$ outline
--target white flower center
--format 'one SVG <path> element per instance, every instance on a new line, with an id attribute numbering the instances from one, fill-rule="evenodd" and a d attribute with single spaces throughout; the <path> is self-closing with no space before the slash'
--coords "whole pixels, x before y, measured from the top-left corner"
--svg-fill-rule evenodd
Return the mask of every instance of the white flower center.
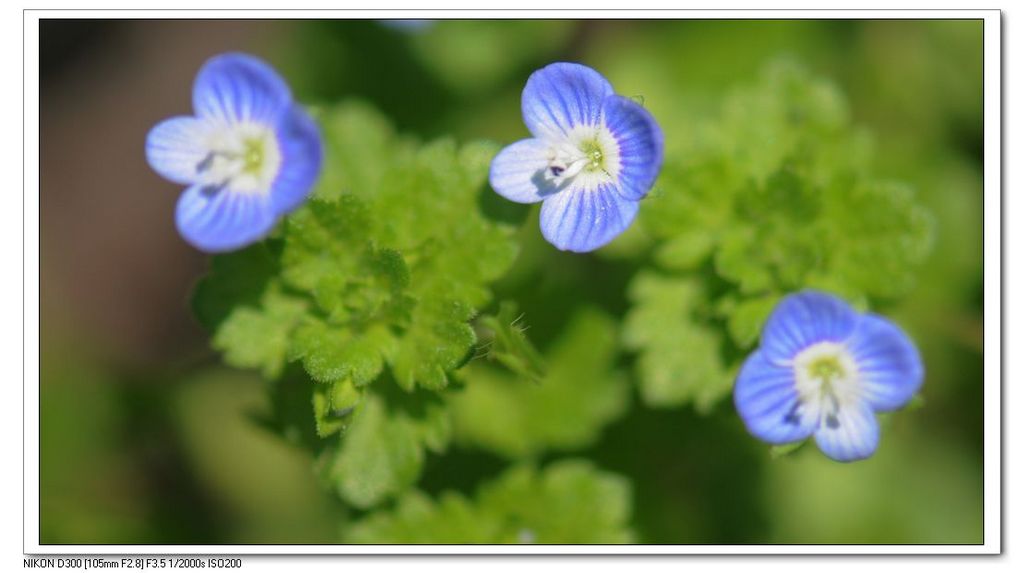
<path id="1" fill-rule="evenodd" d="M 860 384 L 855 361 L 848 349 L 842 343 L 828 342 L 821 342 L 804 349 L 792 360 L 796 376 L 796 387 L 800 400 L 800 405 L 808 411 L 815 411 L 819 413 L 822 421 L 831 428 L 836 428 L 839 424 L 838 414 L 840 409 L 856 405 L 860 397 Z"/>
<path id="2" fill-rule="evenodd" d="M 602 184 L 616 181 L 621 167 L 619 150 L 615 138 L 607 128 L 601 126 L 576 126 L 566 138 L 552 143 L 548 151 L 548 166 L 544 173 L 545 179 L 557 187 L 573 182 L 586 189 L 595 189 Z"/>
<path id="3" fill-rule="evenodd" d="M 240 123 L 217 128 L 211 131 L 205 143 L 208 153 L 196 167 L 199 183 L 212 187 L 227 188 L 234 192 L 251 193 L 267 193 L 279 171 L 281 160 L 281 154 L 274 131 L 270 127 L 254 123 Z"/>

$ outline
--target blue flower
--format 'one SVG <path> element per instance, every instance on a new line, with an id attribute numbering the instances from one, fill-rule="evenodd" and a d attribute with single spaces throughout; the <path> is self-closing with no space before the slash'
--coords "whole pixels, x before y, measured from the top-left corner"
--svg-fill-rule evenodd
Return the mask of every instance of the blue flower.
<path id="1" fill-rule="evenodd" d="M 496 192 L 509 200 L 521 203 L 543 202 L 540 223 L 543 236 L 559 249 L 581 252 L 591 251 L 605 245 L 630 226 L 637 212 L 639 201 L 649 192 L 661 168 L 663 149 L 663 134 L 651 114 L 630 99 L 615 94 L 609 82 L 594 70 L 576 63 L 554 63 L 534 72 L 528 80 L 522 94 L 522 110 L 524 121 L 533 138 L 518 141 L 503 149 L 491 163 L 490 184 Z"/>
<path id="2" fill-rule="evenodd" d="M 819 448 L 832 459 L 845 462 L 868 458 L 878 445 L 880 431 L 874 413 L 899 409 L 908 403 L 923 383 L 924 370 L 916 346 L 897 325 L 877 315 L 858 313 L 842 300 L 827 294 L 808 290 L 785 297 L 774 309 L 763 330 L 760 347 L 744 363 L 734 387 L 734 403 L 748 430 L 759 439 L 774 444 L 795 442 L 813 436 Z"/>
<path id="3" fill-rule="evenodd" d="M 200 70 L 194 83 L 192 96 L 195 115 L 170 118 L 156 125 L 147 135 L 146 154 L 150 166 L 165 179 L 188 186 L 175 207 L 178 232 L 191 244 L 202 251 L 215 252 L 235 250 L 259 240 L 271 231 L 279 217 L 295 209 L 307 198 L 319 174 L 322 158 L 322 144 L 316 124 L 293 100 L 288 86 L 268 64 L 252 56 L 230 53 L 210 58 Z"/>

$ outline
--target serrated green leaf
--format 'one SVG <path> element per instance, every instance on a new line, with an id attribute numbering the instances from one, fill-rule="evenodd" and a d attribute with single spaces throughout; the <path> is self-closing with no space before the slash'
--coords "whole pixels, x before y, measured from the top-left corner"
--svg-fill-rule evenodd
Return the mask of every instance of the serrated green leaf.
<path id="1" fill-rule="evenodd" d="M 447 411 L 443 403 L 424 396 L 415 396 L 415 408 L 400 406 L 371 391 L 364 393 L 357 411 L 337 446 L 322 453 L 321 460 L 325 476 L 344 500 L 358 508 L 367 508 L 404 491 L 414 483 L 420 474 L 427 450 L 440 451 L 446 447 L 450 434 L 450 423 Z"/>
<path id="2" fill-rule="evenodd" d="M 468 322 L 491 297 L 487 284 L 505 272 L 517 253 L 510 226 L 492 222 L 480 213 L 478 202 L 496 146 L 486 143 L 467 144 L 460 149 L 451 140 L 440 140 L 418 148 L 395 142 L 398 147 L 380 177 L 361 179 L 360 199 L 343 194 L 338 201 L 316 201 L 288 227 L 284 260 L 288 277 L 294 285 L 313 291 L 318 304 L 327 314 L 338 342 L 377 340 L 381 347 L 364 346 L 359 349 L 371 356 L 374 365 L 382 355 L 393 370 L 395 380 L 408 391 L 418 385 L 439 391 L 448 384 L 448 372 L 463 363 L 476 340 Z M 364 331 L 372 324 L 384 324 L 394 336 L 366 337 Z M 372 136 L 375 145 L 385 146 L 395 139 L 389 132 Z M 343 124 L 353 124 L 353 109 L 344 106 L 339 112 Z M 331 131 L 335 139 L 359 138 L 362 134 Z M 351 147 L 342 141 L 334 152 L 341 157 Z M 319 361 L 307 359 L 304 363 L 314 368 Z M 310 375 L 323 377 L 319 369 Z M 324 121 L 333 122 L 329 113 Z"/>
<path id="3" fill-rule="evenodd" d="M 327 384 L 347 379 L 352 381 L 356 386 L 363 386 L 374 380 L 382 372 L 386 355 L 395 348 L 395 338 L 387 328 L 381 325 L 373 325 L 359 333 L 313 319 L 309 319 L 296 329 L 289 350 L 289 357 L 293 360 L 301 360 L 306 371 L 314 381 Z"/>
<path id="4" fill-rule="evenodd" d="M 916 273 L 931 249 L 934 232 L 931 216 L 917 204 L 909 188 L 879 180 L 870 170 L 869 139 L 852 125 L 844 98 L 831 82 L 814 78 L 790 62 L 769 66 L 756 84 L 736 90 L 724 99 L 719 114 L 692 128 L 690 143 L 673 146 L 660 183 L 640 217 L 647 232 L 655 238 L 654 258 L 660 267 L 681 275 L 650 283 L 641 274 L 631 286 L 632 309 L 625 320 L 624 342 L 636 352 L 641 394 L 648 404 L 670 406 L 694 400 L 707 406 L 729 391 L 740 351 L 752 348 L 779 295 L 813 287 L 839 295 L 861 309 L 873 300 L 897 298 L 913 289 Z"/>
<path id="5" fill-rule="evenodd" d="M 344 538 L 347 543 L 397 543 L 401 544 L 488 543 L 550 544 L 629 543 L 636 539 L 628 524 L 632 509 L 630 485 L 624 478 L 595 468 L 587 461 L 567 460 L 552 464 L 540 472 L 530 466 L 519 466 L 480 487 L 472 500 L 453 492 L 445 492 L 435 501 L 420 492 L 413 491 L 403 497 L 393 511 L 379 511 L 371 514 L 345 531 Z"/>
<path id="6" fill-rule="evenodd" d="M 659 208 L 642 211 L 641 220 L 646 229 L 663 242 L 655 246 L 656 261 L 666 269 L 693 271 L 711 254 L 715 271 L 746 298 L 816 286 L 852 299 L 898 297 L 913 288 L 915 273 L 931 249 L 933 230 L 930 215 L 914 202 L 913 194 L 903 186 L 881 182 L 870 172 L 868 139 L 852 125 L 844 98 L 832 83 L 814 78 L 789 61 L 770 65 L 756 84 L 733 91 L 723 102 L 718 116 L 691 130 L 693 139 L 683 155 L 667 162 L 659 193 L 650 201 Z"/>
<path id="7" fill-rule="evenodd" d="M 934 222 L 931 214 L 914 202 L 912 191 L 904 185 L 885 182 L 863 182 L 830 197 L 825 208 L 830 221 L 836 225 L 835 231 L 848 239 L 836 242 L 831 249 L 829 271 L 842 282 L 856 287 L 861 293 L 880 298 L 891 298 L 903 295 L 913 287 L 916 271 L 930 251 L 934 240 Z"/>
<path id="8" fill-rule="evenodd" d="M 468 323 L 474 313 L 470 307 L 458 301 L 441 298 L 437 300 L 424 299 L 420 301 L 413 313 L 411 324 L 399 342 L 390 363 L 397 383 L 406 390 L 410 390 L 417 384 L 432 390 L 442 390 L 448 383 L 447 372 L 459 366 L 467 357 L 476 340 L 475 332 Z"/>
<path id="9" fill-rule="evenodd" d="M 335 200 L 313 199 L 288 218 L 285 228 L 285 243 L 282 259 L 283 276 L 293 287 L 312 292 L 326 277 L 354 278 L 359 276 L 360 264 L 365 262 L 366 251 L 373 247 L 367 241 L 367 237 L 372 236 L 374 223 L 370 205 L 352 195 L 345 195 Z"/>
<path id="10" fill-rule="evenodd" d="M 634 304 L 626 317 L 622 332 L 623 344 L 628 348 L 638 352 L 637 369 L 641 396 L 648 405 L 662 407 L 676 406 L 692 401 L 699 409 L 706 410 L 731 389 L 732 379 L 722 357 L 722 336 L 719 329 L 698 320 L 694 312 L 708 305 L 706 295 L 694 279 L 668 277 L 645 271 L 635 277 L 630 287 L 630 298 Z"/>
<path id="11" fill-rule="evenodd" d="M 233 364 L 262 367 L 269 376 L 280 373 L 285 357 L 300 361 L 314 381 L 331 383 L 347 378 L 360 387 L 381 375 L 385 364 L 389 365 L 397 382 L 408 391 L 419 385 L 438 391 L 447 385 L 449 372 L 465 362 L 476 340 L 469 322 L 492 297 L 488 284 L 506 272 L 518 252 L 511 225 L 493 221 L 482 213 L 479 197 L 485 189 L 489 163 L 499 148 L 491 142 L 471 143 L 460 147 L 447 138 L 421 146 L 395 135 L 385 120 L 363 104 L 347 103 L 317 113 L 324 130 L 328 158 L 316 197 L 286 218 L 280 241 L 270 241 L 234 255 L 216 259 L 214 273 L 198 288 L 196 311 L 201 320 L 216 330 L 215 343 Z M 272 287 L 294 299 L 288 313 L 276 307 L 263 310 L 265 292 Z M 222 323 L 240 306 L 251 307 L 222 328 Z"/>
<path id="12" fill-rule="evenodd" d="M 469 500 L 456 492 L 443 492 L 436 501 L 420 491 L 412 490 L 401 497 L 393 510 L 374 512 L 344 531 L 344 542 L 358 544 L 488 544 L 502 538 L 503 524 L 498 516 L 480 510 Z"/>
<path id="13" fill-rule="evenodd" d="M 478 503 L 494 512 L 509 516 L 518 529 L 505 541 L 518 543 L 615 544 L 634 542 L 634 535 L 628 525 L 632 510 L 632 495 L 630 481 L 620 476 L 599 470 L 588 460 L 565 460 L 552 464 L 540 471 L 528 466 L 521 466 L 506 473 L 495 483 L 482 486 Z"/>
<path id="14" fill-rule="evenodd" d="M 346 502 L 363 509 L 405 491 L 419 477 L 427 450 L 442 451 L 450 440 L 451 426 L 445 404 L 417 389 L 442 390 L 453 372 L 469 358 L 477 340 L 470 321 L 492 298 L 490 283 L 503 275 L 516 257 L 515 227 L 484 214 L 482 204 L 490 162 L 499 149 L 494 143 L 470 143 L 460 147 L 447 138 L 423 145 L 395 134 L 385 119 L 361 103 L 346 103 L 316 112 L 325 138 L 325 164 L 314 198 L 286 217 L 276 237 L 238 253 L 214 258 L 212 274 L 197 287 L 196 314 L 213 332 L 214 344 L 233 365 L 261 368 L 267 377 L 280 378 L 288 361 L 301 365 L 270 387 L 273 407 L 262 423 L 319 452 L 321 474 Z M 382 377 L 389 383 L 369 386 Z"/>
<path id="15" fill-rule="evenodd" d="M 493 367 L 482 361 L 473 362 L 458 373 L 466 387 L 450 399 L 457 440 L 465 444 L 486 448 L 508 457 L 519 457 L 538 454 L 549 449 L 563 450 L 585 447 L 597 439 L 602 428 L 623 413 L 628 406 L 628 385 L 621 374 L 613 369 L 616 355 L 615 324 L 609 317 L 595 310 L 587 309 L 576 315 L 547 354 L 546 361 L 550 366 L 546 376 L 538 383 Z"/>
<path id="16" fill-rule="evenodd" d="M 260 308 L 238 307 L 223 320 L 212 340 L 213 347 L 223 353 L 225 362 L 238 368 L 258 368 L 267 379 L 276 379 L 281 373 L 285 364 L 291 333 L 305 312 L 307 306 L 304 300 L 282 294 L 278 289 L 269 289 L 262 298 Z"/>
<path id="17" fill-rule="evenodd" d="M 233 253 L 215 256 L 211 263 L 211 272 L 198 283 L 193 294 L 192 305 L 196 316 L 205 327 L 212 331 L 212 346 L 224 354 L 225 361 L 232 366 L 259 369 L 268 379 L 276 379 L 281 373 L 285 363 L 289 337 L 308 307 L 302 298 L 286 292 L 278 278 L 280 243 L 272 240 Z"/>

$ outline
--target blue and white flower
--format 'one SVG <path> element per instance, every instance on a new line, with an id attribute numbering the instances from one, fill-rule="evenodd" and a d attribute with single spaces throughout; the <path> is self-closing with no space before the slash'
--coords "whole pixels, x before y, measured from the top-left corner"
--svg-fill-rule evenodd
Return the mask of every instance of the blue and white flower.
<path id="1" fill-rule="evenodd" d="M 150 167 L 168 180 L 188 186 L 175 207 L 178 232 L 191 244 L 202 251 L 217 252 L 236 250 L 267 236 L 281 216 L 297 208 L 308 196 L 318 176 L 322 160 L 322 143 L 316 124 L 293 99 L 289 87 L 271 67 L 260 59 L 245 54 L 229 53 L 210 58 L 200 70 L 194 83 L 192 96 L 195 115 L 170 118 L 156 125 L 147 135 L 146 154 Z"/>
<path id="2" fill-rule="evenodd" d="M 818 446 L 829 458 L 844 462 L 867 458 L 877 449 L 880 431 L 874 413 L 898 409 L 907 404 L 923 384 L 924 369 L 916 347 L 903 331 L 893 323 L 875 314 L 857 312 L 842 300 L 829 294 L 808 290 L 785 297 L 775 308 L 762 331 L 760 347 L 745 362 L 738 376 L 734 390 L 735 405 L 748 430 L 759 439 L 774 444 L 784 444 L 803 440 L 813 435 Z"/>
<path id="3" fill-rule="evenodd" d="M 533 72 L 522 93 L 522 118 L 533 137 L 509 145 L 496 156 L 491 165 L 490 182 L 494 190 L 507 199 L 521 203 L 543 202 L 540 223 L 543 236 L 559 249 L 581 252 L 591 251 L 605 245 L 629 227 L 636 215 L 640 200 L 647 195 L 660 171 L 663 154 L 663 138 L 660 128 L 650 113 L 634 101 L 616 94 L 608 81 L 593 69 L 574 63 L 555 63 Z"/>

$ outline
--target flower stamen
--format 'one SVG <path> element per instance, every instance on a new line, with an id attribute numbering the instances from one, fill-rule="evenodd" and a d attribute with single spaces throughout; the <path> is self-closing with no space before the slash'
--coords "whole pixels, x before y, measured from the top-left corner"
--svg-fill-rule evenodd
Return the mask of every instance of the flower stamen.
<path id="1" fill-rule="evenodd" d="M 832 342 L 822 342 L 804 349 L 793 361 L 797 381 L 796 386 L 801 402 L 815 405 L 825 426 L 834 430 L 840 426 L 840 410 L 855 403 L 859 395 L 859 385 L 855 363 L 849 352 L 844 345 Z"/>
<path id="2" fill-rule="evenodd" d="M 267 191 L 277 171 L 281 158 L 272 134 L 264 130 L 249 126 L 236 126 L 236 128 L 220 134 L 209 143 L 210 151 L 196 166 L 196 173 L 200 182 L 206 185 L 220 187 L 229 187 L 244 192 Z"/>
<path id="3" fill-rule="evenodd" d="M 548 154 L 548 166 L 544 174 L 545 178 L 557 186 L 561 186 L 582 174 L 596 176 L 603 180 L 613 179 L 613 175 L 609 168 L 609 158 L 613 156 L 612 150 L 606 148 L 608 141 L 602 141 L 602 133 L 590 127 L 590 132 L 578 136 L 568 141 L 564 141 L 550 148 Z"/>

